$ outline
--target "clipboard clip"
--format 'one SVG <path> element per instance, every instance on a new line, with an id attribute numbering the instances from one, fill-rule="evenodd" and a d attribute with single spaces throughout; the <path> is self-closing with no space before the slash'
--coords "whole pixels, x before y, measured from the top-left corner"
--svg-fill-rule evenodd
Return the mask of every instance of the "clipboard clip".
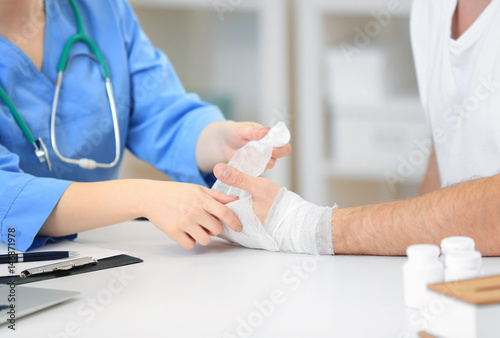
<path id="1" fill-rule="evenodd" d="M 34 268 L 25 270 L 20 273 L 20 277 L 24 278 L 35 275 L 53 272 L 58 271 L 63 271 L 70 270 L 74 268 L 86 265 L 94 265 L 99 262 L 91 257 L 83 257 L 76 259 L 68 260 L 60 263 L 52 264 Z"/>

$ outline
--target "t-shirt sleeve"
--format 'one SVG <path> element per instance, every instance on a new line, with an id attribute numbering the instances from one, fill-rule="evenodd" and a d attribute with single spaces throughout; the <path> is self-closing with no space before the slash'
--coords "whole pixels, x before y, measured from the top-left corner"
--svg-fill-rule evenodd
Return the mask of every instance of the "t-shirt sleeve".
<path id="1" fill-rule="evenodd" d="M 186 93 L 172 65 L 165 54 L 155 48 L 142 30 L 136 17 L 127 2 L 119 0 L 115 4 L 117 13 L 122 21 L 122 32 L 128 53 L 130 74 L 132 87 L 132 109 L 127 141 L 127 147 L 138 157 L 153 165 L 177 181 L 208 185 L 213 177 L 200 172 L 196 162 L 195 153 L 197 142 L 201 131 L 211 122 L 224 120 L 223 115 L 217 107 L 202 102 L 197 95 Z"/>
<path id="2" fill-rule="evenodd" d="M 75 238 L 77 235 L 55 238 L 36 236 L 40 229 L 58 202 L 65 190 L 73 182 L 49 178 L 39 178 L 23 173 L 19 168 L 19 158 L 0 144 L 0 201 L 0 236 L 2 241 L 20 251 L 25 251 L 42 246 L 48 241 L 52 242 Z"/>

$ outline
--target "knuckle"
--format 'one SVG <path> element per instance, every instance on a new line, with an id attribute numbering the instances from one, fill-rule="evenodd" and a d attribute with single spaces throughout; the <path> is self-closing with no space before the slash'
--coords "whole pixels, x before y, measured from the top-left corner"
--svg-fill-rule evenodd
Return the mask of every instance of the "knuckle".
<path id="1" fill-rule="evenodd" d="M 186 215 L 190 213 L 189 212 L 193 209 L 192 206 L 190 206 L 185 204 L 180 206 L 179 210 L 182 215 Z"/>
<path id="2" fill-rule="evenodd" d="M 211 198 L 213 197 L 207 195 L 204 199 L 199 201 L 200 205 L 200 207 L 204 210 L 210 209 L 211 205 L 215 202 L 214 198 Z M 218 196 L 219 198 L 219 194 L 218 194 L 213 195 L 217 198 Z"/>
<path id="3" fill-rule="evenodd" d="M 202 206 L 206 203 L 207 199 L 205 195 L 197 195 L 194 199 L 194 201 L 193 201 L 195 205 Z"/>
<path id="4" fill-rule="evenodd" d="M 163 230 L 166 235 L 173 239 L 176 235 L 176 229 L 171 227 L 167 227 L 167 228 Z"/>
<path id="5" fill-rule="evenodd" d="M 241 173 L 237 172 L 238 173 L 234 173 L 230 176 L 232 185 L 238 186 L 242 186 L 244 182 L 244 179 Z"/>
<path id="6" fill-rule="evenodd" d="M 190 208 L 185 208 L 183 212 L 187 220 L 186 223 L 191 223 L 189 222 L 199 217 L 200 211 L 197 209 L 192 207 Z"/>

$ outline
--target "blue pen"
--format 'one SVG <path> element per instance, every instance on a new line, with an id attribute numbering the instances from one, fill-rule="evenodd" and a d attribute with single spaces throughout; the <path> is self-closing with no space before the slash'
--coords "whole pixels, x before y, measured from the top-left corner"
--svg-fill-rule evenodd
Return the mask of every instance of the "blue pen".
<path id="1" fill-rule="evenodd" d="M 78 255 L 78 253 L 74 251 L 48 251 L 46 252 L 23 253 L 11 254 L 13 255 L 6 254 L 0 255 L 0 264 L 6 263 L 10 263 L 42 261 L 53 260 L 73 257 Z"/>

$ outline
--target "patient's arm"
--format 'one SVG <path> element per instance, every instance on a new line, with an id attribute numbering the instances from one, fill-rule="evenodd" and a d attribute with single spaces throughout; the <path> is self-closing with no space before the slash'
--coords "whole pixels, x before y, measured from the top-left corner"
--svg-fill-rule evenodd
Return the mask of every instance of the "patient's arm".
<path id="1" fill-rule="evenodd" d="M 500 175 L 491 177 L 478 179 L 441 189 L 407 200 L 360 207 L 341 209 L 334 213 L 333 230 L 334 234 L 334 245 L 336 253 L 385 255 L 403 255 L 408 245 L 419 243 L 428 243 L 439 244 L 442 238 L 454 235 L 460 235 L 472 237 L 476 242 L 477 249 L 487 256 L 500 256 Z"/>
<path id="2" fill-rule="evenodd" d="M 373 205 L 335 210 L 332 215 L 333 246 L 336 254 L 400 255 L 404 255 L 407 245 L 419 243 L 428 243 L 439 244 L 444 237 L 455 235 L 469 236 L 473 238 L 479 251 L 486 256 L 500 256 L 500 174 L 492 177 L 477 179 L 434 191 L 411 199 Z M 272 204 L 272 198 L 281 188 L 267 179 L 248 176 L 220 163 L 215 168 L 214 172 L 218 179 L 225 183 L 248 191 L 253 196 L 253 209 L 263 222 Z M 226 171 L 228 176 L 223 177 Z"/>

